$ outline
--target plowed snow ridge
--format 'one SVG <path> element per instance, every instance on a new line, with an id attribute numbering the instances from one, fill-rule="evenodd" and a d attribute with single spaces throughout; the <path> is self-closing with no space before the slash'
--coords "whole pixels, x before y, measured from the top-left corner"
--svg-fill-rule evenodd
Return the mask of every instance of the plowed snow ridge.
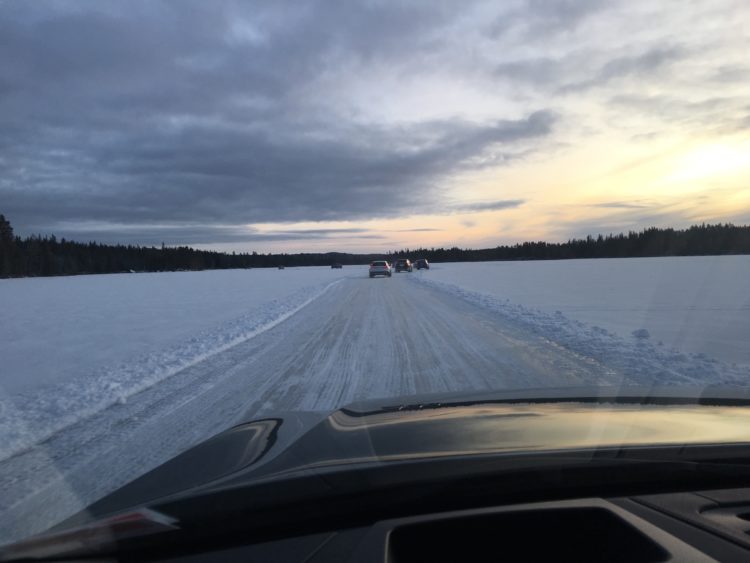
<path id="1" fill-rule="evenodd" d="M 337 280 L 320 286 L 313 286 L 294 293 L 283 300 L 273 300 L 245 315 L 191 338 L 182 344 L 117 365 L 100 369 L 93 373 L 86 373 L 61 385 L 48 388 L 30 395 L 15 396 L 12 401 L 0 401 L 0 459 L 5 459 L 46 439 L 53 434 L 116 403 L 124 403 L 130 397 L 191 366 L 274 327 L 294 314 L 342 280 Z"/>
<path id="2" fill-rule="evenodd" d="M 750 376 L 746 368 L 728 365 L 702 355 L 691 355 L 664 349 L 641 337 L 628 339 L 570 319 L 559 313 L 547 313 L 431 279 L 429 275 L 403 274 L 369 280 L 364 272 L 354 269 L 326 275 L 328 280 L 294 291 L 177 345 L 115 368 L 98 371 L 95 377 L 68 380 L 62 386 L 35 389 L 33 393 L 2 397 L 0 428 L 5 459 L 0 460 L 0 542 L 45 529 L 172 457 L 237 422 L 285 411 L 326 412 L 353 401 L 418 393 L 593 385 L 744 384 Z M 279 283 L 292 283 L 287 271 L 278 273 Z"/>

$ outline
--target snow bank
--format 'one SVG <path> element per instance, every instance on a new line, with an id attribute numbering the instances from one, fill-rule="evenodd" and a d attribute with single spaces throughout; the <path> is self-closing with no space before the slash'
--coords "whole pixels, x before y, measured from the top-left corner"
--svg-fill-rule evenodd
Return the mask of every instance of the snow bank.
<path id="1" fill-rule="evenodd" d="M 665 347 L 696 354 L 703 353 L 726 362 L 750 366 L 750 256 L 708 256 L 704 257 L 683 257 L 512 262 L 456 263 L 434 264 L 429 272 L 421 271 L 417 275 L 457 286 L 467 290 L 495 297 L 549 313 L 559 311 L 569 318 L 603 328 L 628 340 L 634 331 L 645 329 L 654 343 L 662 342 Z"/>
<path id="2" fill-rule="evenodd" d="M 750 367 L 721 362 L 703 353 L 685 353 L 652 341 L 647 329 L 637 329 L 626 338 L 598 326 L 592 326 L 575 319 L 571 319 L 558 310 L 551 313 L 512 302 L 510 299 L 472 291 L 456 285 L 437 280 L 425 272 L 425 275 L 411 277 L 415 281 L 443 291 L 492 311 L 504 317 L 508 322 L 532 332 L 554 344 L 565 348 L 600 365 L 604 374 L 620 379 L 624 385 L 695 386 L 719 385 L 724 386 L 746 386 L 750 380 Z M 473 265 L 462 265 L 470 272 Z M 467 280 L 474 279 L 468 275 Z"/>
<path id="3" fill-rule="evenodd" d="M 283 270 L 247 270 L 12 280 L 3 280 L 0 286 L 0 310 L 4 316 L 0 332 L 2 363 L 0 387 L 0 460 L 38 443 L 55 432 L 147 388 L 189 366 L 278 324 L 342 279 L 342 272 L 321 268 Z"/>

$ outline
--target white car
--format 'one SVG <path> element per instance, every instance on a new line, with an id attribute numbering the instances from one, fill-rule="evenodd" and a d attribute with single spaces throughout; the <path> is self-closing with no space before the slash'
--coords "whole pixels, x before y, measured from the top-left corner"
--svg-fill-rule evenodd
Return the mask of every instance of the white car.
<path id="1" fill-rule="evenodd" d="M 372 278 L 376 276 L 381 275 L 391 277 L 391 265 L 386 261 L 375 261 L 370 264 L 369 271 L 369 277 Z"/>

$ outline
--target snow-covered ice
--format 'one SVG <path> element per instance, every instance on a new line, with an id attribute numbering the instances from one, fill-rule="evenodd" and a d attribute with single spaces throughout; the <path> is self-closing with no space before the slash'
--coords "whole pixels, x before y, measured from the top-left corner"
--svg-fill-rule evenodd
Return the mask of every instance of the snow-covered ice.
<path id="1" fill-rule="evenodd" d="M 0 542 L 44 529 L 193 445 L 242 419 L 287 410 L 328 411 L 355 400 L 417 393 L 576 385 L 745 385 L 750 381 L 748 280 L 750 257 L 695 258 L 433 264 L 431 270 L 369 280 L 366 267 L 272 269 L 0 280 Z"/>
<path id="2" fill-rule="evenodd" d="M 299 290 L 313 294 L 316 286 L 341 278 L 341 274 L 326 268 L 290 268 L 283 271 L 268 269 L 98 275 L 66 277 L 11 279 L 0 280 L 0 350 L 4 359 L 0 385 L 5 392 L 14 393 L 62 382 L 100 368 L 165 350 L 197 336 L 207 330 L 221 334 L 223 325 L 249 313 L 256 315 L 259 323 L 272 314 L 261 309 L 272 301 L 282 301 Z"/>
<path id="3" fill-rule="evenodd" d="M 560 347 L 598 366 L 599 381 L 590 383 L 608 385 L 680 387 L 746 387 L 750 381 L 750 366 L 720 361 L 703 353 L 686 353 L 659 343 L 651 342 L 649 330 L 642 328 L 632 331 L 628 338 L 603 328 L 570 318 L 557 309 L 552 313 L 515 303 L 496 295 L 472 291 L 458 285 L 436 280 L 430 276 L 411 278 L 415 283 L 434 288 L 479 306 L 502 317 L 508 326 L 516 326 L 547 341 L 551 346 Z"/>
<path id="4" fill-rule="evenodd" d="M 703 354 L 726 362 L 750 366 L 750 256 L 706 256 L 702 257 L 684 257 L 541 261 L 522 261 L 433 264 L 431 270 L 419 272 L 420 277 L 444 283 L 534 309 L 551 313 L 559 311 L 569 318 L 602 328 L 626 338 L 632 338 L 633 332 L 643 329 L 649 332 L 651 342 L 684 352 Z"/>
<path id="5" fill-rule="evenodd" d="M 131 395 L 208 356 L 231 346 L 282 320 L 343 275 L 328 268 L 290 268 L 283 271 L 272 269 L 130 274 L 0 280 L 0 356 L 2 360 L 0 382 L 0 459 L 41 440 L 63 427 L 115 403 L 123 403 Z"/>

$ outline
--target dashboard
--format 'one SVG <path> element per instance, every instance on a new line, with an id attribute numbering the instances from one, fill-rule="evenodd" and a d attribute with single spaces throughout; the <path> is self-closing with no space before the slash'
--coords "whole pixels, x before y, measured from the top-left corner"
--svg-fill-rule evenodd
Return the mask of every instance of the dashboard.
<path id="1" fill-rule="evenodd" d="M 472 561 L 481 563 L 501 560 L 590 562 L 595 561 L 661 562 L 666 561 L 750 561 L 750 488 L 742 488 L 609 498 L 588 498 L 520 504 L 426 514 L 380 521 L 368 526 L 307 535 L 182 557 L 179 561 L 275 561 L 319 563 L 333 561 L 400 563 L 422 561 L 441 562 Z"/>

